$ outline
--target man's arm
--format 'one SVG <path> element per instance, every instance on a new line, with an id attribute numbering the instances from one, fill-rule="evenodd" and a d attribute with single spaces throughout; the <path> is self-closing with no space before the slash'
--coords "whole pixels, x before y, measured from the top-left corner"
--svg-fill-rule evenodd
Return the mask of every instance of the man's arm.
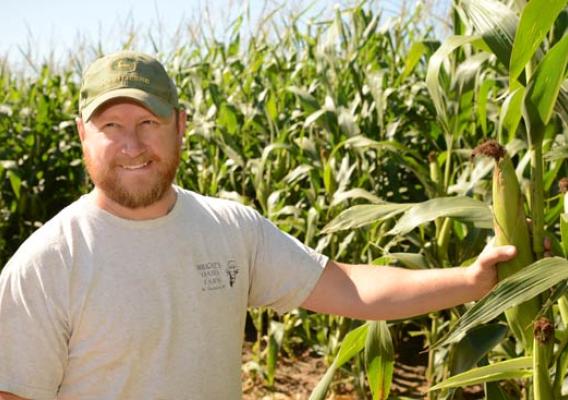
<path id="1" fill-rule="evenodd" d="M 313 290 L 301 307 L 317 312 L 347 316 L 353 318 L 368 320 L 386 320 L 406 318 L 448 308 L 481 298 L 497 283 L 497 277 L 495 264 L 512 258 L 515 254 L 515 248 L 511 246 L 487 247 L 472 266 L 440 269 L 414 270 L 392 267 L 343 264 L 330 260 Z"/>
<path id="2" fill-rule="evenodd" d="M 27 399 L 11 394 L 12 393 L 2 392 L 0 390 L 0 400 L 27 400 Z"/>

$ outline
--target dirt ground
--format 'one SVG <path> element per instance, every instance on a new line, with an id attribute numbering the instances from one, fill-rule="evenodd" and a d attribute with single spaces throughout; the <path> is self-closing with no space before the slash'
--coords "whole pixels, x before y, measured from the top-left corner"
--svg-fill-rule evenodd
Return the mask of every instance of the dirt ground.
<path id="1" fill-rule="evenodd" d="M 307 350 L 293 359 L 280 357 L 277 364 L 274 388 L 268 388 L 263 385 L 262 379 L 253 373 L 249 373 L 243 370 L 242 374 L 243 400 L 307 400 L 315 387 L 327 369 L 324 359 Z M 426 353 L 422 352 L 422 344 L 415 341 L 410 341 L 399 346 L 399 352 L 396 356 L 394 376 L 391 388 L 391 396 L 396 399 L 425 399 L 428 387 L 425 377 L 427 358 Z M 337 383 L 333 388 L 333 393 L 329 392 L 327 400 L 358 400 L 362 397 L 359 396 L 351 378 L 336 375 Z M 483 399 L 483 392 L 480 386 L 467 389 L 462 398 L 470 400 Z M 243 353 L 243 366 L 252 359 L 251 343 L 245 342 Z"/>
<path id="2" fill-rule="evenodd" d="M 326 371 L 327 367 L 322 357 L 313 354 L 308 349 L 294 359 L 280 358 L 277 365 L 274 388 L 268 388 L 263 385 L 262 379 L 254 373 L 242 371 L 243 390 L 243 400 L 307 400 L 312 391 Z M 403 396 L 410 399 L 424 399 L 427 388 L 427 384 L 424 378 L 426 357 L 411 345 L 406 354 L 397 355 L 393 383 L 391 389 L 391 394 L 397 396 Z M 337 384 L 333 387 L 333 393 L 329 394 L 328 400 L 356 400 L 360 398 L 351 378 L 338 376 Z M 250 361 L 252 356 L 250 343 L 245 343 L 243 354 L 243 365 Z"/>

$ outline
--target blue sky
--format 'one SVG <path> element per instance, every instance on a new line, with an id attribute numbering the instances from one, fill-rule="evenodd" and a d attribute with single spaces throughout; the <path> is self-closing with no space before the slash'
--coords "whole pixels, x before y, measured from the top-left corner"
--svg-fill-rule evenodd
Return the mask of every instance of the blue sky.
<path id="1" fill-rule="evenodd" d="M 217 34 L 222 34 L 231 21 L 247 7 L 250 12 L 250 22 L 253 26 L 260 15 L 282 4 L 289 9 L 296 9 L 302 4 L 309 4 L 309 1 L 243 0 L 94 0 L 87 1 L 66 0 L 0 0 L 0 6 L 3 16 L 0 26 L 0 57 L 7 57 L 14 68 L 26 64 L 24 54 L 29 54 L 34 61 L 47 59 L 51 54 L 55 62 L 65 60 L 69 52 L 77 52 L 86 46 L 100 43 L 106 52 L 116 50 L 128 38 L 128 32 L 136 32 L 139 46 L 150 46 L 150 35 L 160 40 L 159 47 L 164 47 L 178 40 L 190 40 L 190 30 L 204 29 L 208 32 L 215 30 Z M 389 14 L 395 14 L 403 4 L 411 7 L 415 0 L 383 0 L 372 2 Z M 349 1 L 314 0 L 313 12 L 331 12 L 336 4 L 346 6 L 353 3 Z M 447 7 L 449 0 L 431 0 L 441 5 L 436 6 L 440 13 Z M 176 34 L 176 30 L 181 27 L 183 32 Z"/>

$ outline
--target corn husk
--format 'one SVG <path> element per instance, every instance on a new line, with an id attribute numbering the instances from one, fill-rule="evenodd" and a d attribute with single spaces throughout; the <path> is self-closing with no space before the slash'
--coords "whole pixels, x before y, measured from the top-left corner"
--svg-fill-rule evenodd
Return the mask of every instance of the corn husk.
<path id="1" fill-rule="evenodd" d="M 496 142 L 492 141 L 477 147 L 476 152 L 494 157 L 496 161 L 496 165 L 494 169 L 492 186 L 495 239 L 495 245 L 499 246 L 506 245 L 514 245 L 517 250 L 517 254 L 512 260 L 498 264 L 498 276 L 500 281 L 534 262 L 528 225 L 525 213 L 522 192 L 511 159 L 502 147 Z M 533 323 L 540 310 L 540 299 L 536 297 L 518 306 L 511 308 L 505 312 L 506 318 L 513 333 L 522 344 L 526 352 L 531 354 L 533 346 Z"/>

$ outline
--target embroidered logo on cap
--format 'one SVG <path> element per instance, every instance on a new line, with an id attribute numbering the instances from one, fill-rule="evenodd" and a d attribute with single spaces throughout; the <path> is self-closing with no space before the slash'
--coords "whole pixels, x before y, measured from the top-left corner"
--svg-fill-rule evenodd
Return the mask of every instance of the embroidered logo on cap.
<path id="1" fill-rule="evenodd" d="M 133 59 L 125 58 L 127 59 L 120 59 L 116 61 L 112 64 L 112 69 L 122 72 L 132 72 L 136 71 L 137 63 L 137 61 Z"/>

